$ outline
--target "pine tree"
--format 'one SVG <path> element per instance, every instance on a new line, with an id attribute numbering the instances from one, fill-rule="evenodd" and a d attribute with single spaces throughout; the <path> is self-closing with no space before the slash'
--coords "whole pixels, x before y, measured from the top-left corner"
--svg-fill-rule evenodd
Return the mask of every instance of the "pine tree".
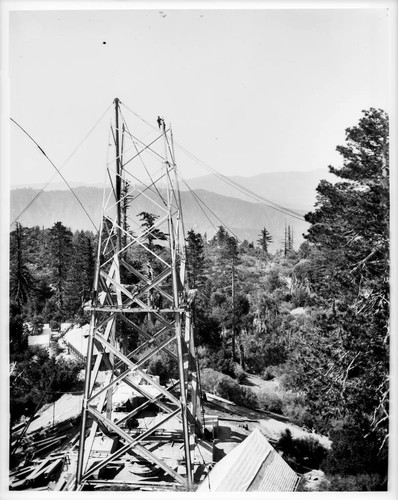
<path id="1" fill-rule="evenodd" d="M 66 301 L 65 308 L 70 320 L 78 313 L 80 316 L 84 313 L 81 308 L 83 302 L 89 299 L 90 293 L 93 286 L 94 270 L 95 265 L 94 258 L 94 254 L 92 242 L 92 237 L 83 231 L 76 231 L 73 240 L 73 256 L 68 275 L 68 280 L 66 294 Z"/>
<path id="2" fill-rule="evenodd" d="M 293 229 L 289 224 L 288 229 L 288 251 L 291 252 L 294 250 L 293 245 L 294 238 L 293 235 Z"/>
<path id="3" fill-rule="evenodd" d="M 337 148 L 343 158 L 342 168 L 328 167 L 340 180 L 337 184 L 322 181 L 317 189 L 318 197 L 315 211 L 306 215 L 306 220 L 311 223 L 307 238 L 313 247 L 312 267 L 310 273 L 311 285 L 320 307 L 312 337 L 308 335 L 295 372 L 300 372 L 300 386 L 307 389 L 313 413 L 319 414 L 326 426 L 335 418 L 347 423 L 347 431 L 339 434 L 349 440 L 349 426 L 356 425 L 364 428 L 362 446 L 372 448 L 376 442 L 381 452 L 366 467 L 385 467 L 388 430 L 389 370 L 389 194 L 388 185 L 389 162 L 388 151 L 388 118 L 385 112 L 372 108 L 364 113 L 357 126 L 346 129 L 346 145 Z M 349 442 L 344 449 L 353 449 Z"/>
<path id="4" fill-rule="evenodd" d="M 212 241 L 212 245 L 217 247 L 217 258 L 218 263 L 217 270 L 217 279 L 218 285 L 221 289 L 219 293 L 214 295 L 217 303 L 216 306 L 217 314 L 224 328 L 230 328 L 231 334 L 231 338 L 232 360 L 237 359 L 236 352 L 236 339 L 238 332 L 237 304 L 236 300 L 237 294 L 237 276 L 236 267 L 238 264 L 238 242 L 236 238 L 228 233 L 224 227 L 220 226 Z M 229 299 L 225 294 L 224 290 L 231 290 Z M 217 299 L 218 295 L 220 300 Z"/>
<path id="5" fill-rule="evenodd" d="M 71 259 L 73 253 L 72 232 L 60 222 L 56 222 L 49 232 L 49 260 L 51 271 L 51 283 L 55 293 L 55 298 L 56 314 L 60 319 L 64 314 L 64 308 L 66 295 L 66 291 Z"/>
<path id="6" fill-rule="evenodd" d="M 258 241 L 257 242 L 265 253 L 267 254 L 268 252 L 268 246 L 273 240 L 273 238 L 267 229 L 265 227 L 261 230 Z"/>
<path id="7" fill-rule="evenodd" d="M 186 240 L 187 244 L 186 250 L 187 252 L 187 273 L 189 285 L 192 288 L 196 288 L 199 284 L 203 283 L 204 277 L 205 262 L 203 238 L 200 233 L 195 233 L 195 231 L 191 229 L 187 234 Z"/>
<path id="8" fill-rule="evenodd" d="M 126 233 L 128 233 L 130 229 L 128 222 L 128 210 L 131 204 L 133 196 L 129 194 L 130 183 L 128 181 L 124 180 L 123 184 L 122 193 L 121 192 L 122 198 L 122 226 L 123 230 L 122 237 L 122 241 L 123 241 L 122 245 L 124 248 L 127 244 L 128 239 Z"/>
<path id="9" fill-rule="evenodd" d="M 289 256 L 290 253 L 294 251 L 293 242 L 293 228 L 289 225 L 285 224 L 284 241 L 284 255 L 285 257 Z"/>
<path id="10" fill-rule="evenodd" d="M 218 246 L 218 248 L 224 248 L 226 244 L 228 236 L 227 232 L 223 226 L 219 226 L 217 231 L 211 242 L 212 244 Z"/>
<path id="11" fill-rule="evenodd" d="M 145 211 L 137 215 L 141 218 L 141 226 L 149 231 L 146 236 L 147 240 L 148 248 L 153 251 L 155 249 L 159 249 L 159 245 L 155 245 L 154 242 L 155 240 L 163 241 L 167 238 L 166 234 L 158 228 L 153 228 L 154 225 L 159 216 Z"/>
<path id="12" fill-rule="evenodd" d="M 10 360 L 11 362 L 23 356 L 28 346 L 27 337 L 24 330 L 23 323 L 23 319 L 20 306 L 14 301 L 10 300 L 9 325 L 9 346 Z"/>
<path id="13" fill-rule="evenodd" d="M 15 231 L 12 232 L 10 236 L 10 300 L 16 303 L 21 310 L 28 300 L 30 295 L 34 288 L 34 279 L 28 267 L 28 260 L 26 256 L 26 235 L 23 227 L 17 222 Z"/>

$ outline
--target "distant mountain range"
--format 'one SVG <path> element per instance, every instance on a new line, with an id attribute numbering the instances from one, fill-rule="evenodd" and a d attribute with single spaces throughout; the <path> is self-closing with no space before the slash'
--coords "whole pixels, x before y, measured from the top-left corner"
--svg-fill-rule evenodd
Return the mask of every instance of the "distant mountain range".
<path id="1" fill-rule="evenodd" d="M 311 210 L 315 202 L 316 188 L 320 180 L 325 179 L 333 183 L 334 176 L 329 173 L 327 169 L 319 169 L 311 171 L 294 171 L 265 173 L 249 177 L 239 176 L 225 176 L 227 183 L 218 176 L 211 174 L 186 180 L 186 184 L 180 181 L 180 189 L 184 191 L 190 189 L 194 190 L 199 189 L 252 202 L 261 202 L 261 200 L 256 200 L 231 185 L 233 183 L 239 184 L 243 188 L 251 191 L 267 199 L 290 209 L 307 211 Z M 68 191 L 68 186 L 63 182 L 48 183 L 44 188 L 45 191 Z M 102 183 L 90 183 L 78 181 L 68 181 L 69 185 L 73 188 L 82 187 L 93 187 L 102 188 Z M 39 190 L 43 188 L 43 184 L 31 184 L 12 185 L 10 190 L 30 188 Z"/>
<path id="2" fill-rule="evenodd" d="M 181 185 L 181 196 L 186 232 L 191 228 L 203 234 L 206 233 L 208 238 L 213 236 L 218 226 L 224 225 L 241 240 L 257 241 L 261 228 L 266 227 L 273 237 L 273 242 L 270 247 L 271 252 L 282 247 L 284 237 L 285 225 L 288 224 L 293 228 L 295 248 L 299 246 L 303 240 L 303 234 L 308 227 L 307 223 L 280 212 L 262 203 L 258 203 L 213 175 L 209 175 L 186 181 L 192 191 L 188 191 L 186 186 Z M 264 197 L 288 208 L 292 208 L 302 215 L 311 210 L 315 199 L 315 189 L 321 178 L 328 178 L 326 170 L 313 172 L 269 173 L 251 177 L 231 177 L 232 180 Z M 50 227 L 58 220 L 73 230 L 80 229 L 94 229 L 87 216 L 69 190 L 51 190 L 42 192 L 22 215 L 19 220 L 22 225 Z M 74 189 L 93 221 L 98 225 L 101 217 L 103 190 L 98 187 L 79 186 Z M 13 221 L 37 195 L 40 190 L 26 187 L 11 190 L 11 220 Z M 143 211 L 156 212 L 152 203 L 141 196 L 134 204 L 135 215 Z"/>
<path id="3" fill-rule="evenodd" d="M 189 187 L 194 190 L 198 189 L 202 189 L 226 196 L 230 196 L 251 202 L 260 200 L 256 200 L 231 185 L 235 183 L 267 199 L 285 207 L 296 210 L 310 211 L 314 205 L 316 197 L 316 188 L 322 178 L 332 182 L 334 177 L 327 169 L 318 169 L 320 170 L 306 171 L 274 172 L 261 174 L 249 177 L 237 176 L 225 177 L 230 184 L 213 174 L 187 180 Z M 187 189 L 183 182 L 180 186 L 182 190 Z"/>
<path id="4" fill-rule="evenodd" d="M 11 190 L 22 189 L 31 189 L 49 191 L 67 191 L 69 188 L 63 180 L 58 182 L 50 182 L 44 185 L 41 183 L 17 184 L 11 185 Z M 101 182 L 95 183 L 91 183 L 80 181 L 68 181 L 69 186 L 73 188 L 82 187 L 96 187 L 102 189 L 103 183 Z"/>

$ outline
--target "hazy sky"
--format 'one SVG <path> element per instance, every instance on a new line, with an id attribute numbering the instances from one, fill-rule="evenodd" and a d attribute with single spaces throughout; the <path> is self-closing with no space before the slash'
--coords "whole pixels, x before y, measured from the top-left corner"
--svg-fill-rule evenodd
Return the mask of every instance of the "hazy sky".
<path id="1" fill-rule="evenodd" d="M 249 176 L 269 171 L 312 170 L 340 163 L 334 147 L 344 142 L 344 129 L 357 123 L 363 108 L 376 107 L 390 110 L 388 90 L 388 10 L 381 3 L 379 9 L 283 10 L 179 10 L 75 11 L 28 11 L 11 13 L 9 55 L 11 115 L 36 139 L 57 165 L 61 165 L 116 96 L 144 119 L 155 124 L 159 113 L 172 123 L 176 140 L 191 152 L 223 174 Z M 69 181 L 102 182 L 111 109 L 89 140 L 62 172 Z M 11 184 L 47 182 L 54 170 L 28 139 L 12 124 L 11 129 Z M 178 165 L 186 178 L 207 174 L 178 152 Z"/>

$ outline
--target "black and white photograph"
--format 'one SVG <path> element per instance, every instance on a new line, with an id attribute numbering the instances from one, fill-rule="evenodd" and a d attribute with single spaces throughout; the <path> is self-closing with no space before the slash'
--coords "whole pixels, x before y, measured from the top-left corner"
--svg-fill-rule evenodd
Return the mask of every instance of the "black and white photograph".
<path id="1" fill-rule="evenodd" d="M 396 312 L 391 305 L 396 297 L 396 168 L 390 170 L 390 157 L 396 166 L 396 116 L 397 2 L 393 0 L 366 2 L 255 2 L 1 1 L 1 320 L 2 331 L 1 458 L 1 498 L 52 497 L 63 491 L 88 499 L 112 494 L 251 494 L 269 499 L 301 494 L 373 492 L 378 498 L 392 498 L 396 489 Z"/>

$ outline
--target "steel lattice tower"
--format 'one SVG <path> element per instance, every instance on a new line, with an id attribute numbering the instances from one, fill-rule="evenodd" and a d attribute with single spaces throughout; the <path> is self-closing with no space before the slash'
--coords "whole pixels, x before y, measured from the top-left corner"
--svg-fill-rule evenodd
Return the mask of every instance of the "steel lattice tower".
<path id="1" fill-rule="evenodd" d="M 91 315 L 86 364 L 86 372 L 76 482 L 78 488 L 107 482 L 101 472 L 121 462 L 140 461 L 159 473 L 160 483 L 191 491 L 193 482 L 193 452 L 196 433 L 201 432 L 200 404 L 190 308 L 195 294 L 187 285 L 184 229 L 171 130 L 166 128 L 164 120 L 159 117 L 156 138 L 145 144 L 129 131 L 121 111 L 119 99 L 115 99 L 115 119 L 111 128 L 114 158 L 108 162 L 107 170 L 110 186 L 105 192 L 101 226 L 99 237 L 94 286 L 91 299 L 85 306 Z M 146 368 L 163 354 L 178 367 L 178 376 L 169 378 L 165 387 Z M 153 423 L 144 429 L 133 428 L 127 424 L 155 405 L 157 411 Z M 140 404 L 131 405 L 122 413 L 115 411 L 117 395 L 122 390 L 135 395 Z M 182 456 L 177 465 L 162 453 L 165 444 L 181 443 Z M 94 445 L 98 440 L 111 439 L 117 444 L 99 452 Z M 148 208 L 137 215 L 138 202 Z M 171 421 L 177 422 L 176 428 L 166 428 Z M 150 167 L 154 162 L 158 169 L 154 174 Z"/>

